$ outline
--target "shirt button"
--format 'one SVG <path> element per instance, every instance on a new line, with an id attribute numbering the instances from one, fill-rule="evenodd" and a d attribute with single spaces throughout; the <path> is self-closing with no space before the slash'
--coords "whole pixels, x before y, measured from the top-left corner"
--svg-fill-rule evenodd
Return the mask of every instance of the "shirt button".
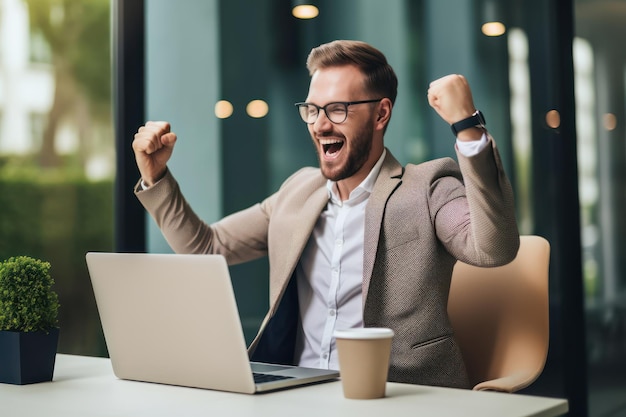
<path id="1" fill-rule="evenodd" d="M 334 309 L 330 309 L 329 311 L 329 315 L 331 316 L 335 316 L 336 312 L 336 310 Z"/>
<path id="2" fill-rule="evenodd" d="M 325 353 L 322 355 L 323 359 L 327 359 L 328 357 L 328 353 Z"/>

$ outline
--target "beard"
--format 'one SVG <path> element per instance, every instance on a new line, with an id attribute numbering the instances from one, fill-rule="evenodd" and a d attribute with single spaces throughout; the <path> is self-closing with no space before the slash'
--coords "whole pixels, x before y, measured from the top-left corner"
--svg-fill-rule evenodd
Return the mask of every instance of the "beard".
<path id="1" fill-rule="evenodd" d="M 357 131 L 350 141 L 350 147 L 347 159 L 342 165 L 335 165 L 324 161 L 318 150 L 317 154 L 320 167 L 323 175 L 328 179 L 336 182 L 350 177 L 357 173 L 363 166 L 369 157 L 372 146 L 374 126 L 372 121 Z M 343 147 L 347 147 L 347 141 L 344 141 Z M 348 149 L 342 149 L 345 153 Z"/>

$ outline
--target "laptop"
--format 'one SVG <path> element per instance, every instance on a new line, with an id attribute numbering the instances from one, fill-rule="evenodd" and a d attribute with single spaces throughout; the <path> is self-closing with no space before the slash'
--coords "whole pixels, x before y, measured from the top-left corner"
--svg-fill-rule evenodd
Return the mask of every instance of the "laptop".
<path id="1" fill-rule="evenodd" d="M 250 362 L 227 263 L 222 255 L 146 254 L 90 252 L 85 256 L 114 374 L 121 379 L 252 394 L 337 379 L 339 371 Z"/>

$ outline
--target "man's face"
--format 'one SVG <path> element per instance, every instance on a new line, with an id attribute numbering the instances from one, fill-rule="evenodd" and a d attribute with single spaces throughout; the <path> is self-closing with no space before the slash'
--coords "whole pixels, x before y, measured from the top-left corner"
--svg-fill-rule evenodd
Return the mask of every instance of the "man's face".
<path id="1" fill-rule="evenodd" d="M 377 160 L 380 150 L 374 155 L 372 148 L 376 103 L 367 103 L 348 106 L 346 120 L 342 123 L 337 124 L 330 121 L 323 110 L 319 110 L 319 115 L 315 123 L 308 125 L 309 131 L 318 155 L 321 171 L 326 178 L 335 181 L 339 181 L 359 174 L 362 169 L 371 170 L 371 166 L 363 168 L 367 161 L 375 156 Z M 311 80 L 309 92 L 306 102 L 322 106 L 332 102 L 342 101 L 347 102 L 374 99 L 379 97 L 369 97 L 364 88 L 363 74 L 354 66 L 342 66 L 329 68 L 316 71 Z"/>

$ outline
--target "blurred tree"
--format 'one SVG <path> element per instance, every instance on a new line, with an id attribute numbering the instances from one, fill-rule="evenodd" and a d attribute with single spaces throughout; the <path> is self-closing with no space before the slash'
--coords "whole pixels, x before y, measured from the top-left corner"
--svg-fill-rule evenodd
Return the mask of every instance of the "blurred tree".
<path id="1" fill-rule="evenodd" d="M 51 63 L 53 68 L 55 84 L 55 90 L 52 104 L 44 131 L 39 161 L 40 165 L 45 168 L 60 166 L 61 160 L 55 146 L 55 139 L 60 123 L 71 117 L 79 135 L 79 160 L 83 165 L 96 136 L 94 132 L 94 124 L 100 122 L 110 126 L 111 122 L 110 95 L 110 0 L 24 0 L 28 7 L 31 34 L 36 34 L 43 37 L 49 46 Z"/>

